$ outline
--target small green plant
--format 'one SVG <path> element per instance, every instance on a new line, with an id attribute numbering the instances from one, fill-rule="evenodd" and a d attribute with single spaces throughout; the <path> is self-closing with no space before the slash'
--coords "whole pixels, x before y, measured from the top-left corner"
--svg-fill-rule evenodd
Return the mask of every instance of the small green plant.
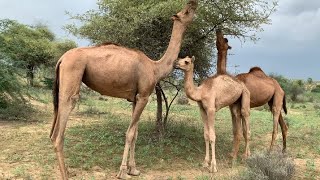
<path id="1" fill-rule="evenodd" d="M 301 108 L 305 109 L 306 108 L 306 104 L 305 106 L 304 104 L 300 106 Z"/>
<path id="2" fill-rule="evenodd" d="M 30 180 L 28 179 L 32 179 L 33 178 L 29 175 L 25 166 L 19 166 L 15 168 L 12 172 L 15 176 L 15 177 L 19 177 L 23 179 Z"/>
<path id="3" fill-rule="evenodd" d="M 186 178 L 180 175 L 178 175 L 177 178 L 177 180 L 186 180 Z"/>
<path id="4" fill-rule="evenodd" d="M 259 153 L 255 154 L 248 159 L 247 162 L 248 170 L 244 173 L 242 174 L 241 179 L 252 180 L 258 179 L 261 180 L 270 180 L 268 179 L 277 180 L 288 180 L 293 178 L 295 172 L 295 168 L 293 160 L 285 155 L 280 151 L 274 151 L 276 152 L 264 153 Z"/>
<path id="5" fill-rule="evenodd" d="M 314 104 L 314 108 L 315 110 L 319 110 L 320 108 L 320 104 Z"/>
<path id="6" fill-rule="evenodd" d="M 51 78 L 44 77 L 44 81 L 43 79 L 42 81 L 46 88 L 51 89 L 53 88 L 53 84 L 54 80 L 55 79 Z"/>
<path id="7" fill-rule="evenodd" d="M 314 160 L 309 159 L 309 160 L 306 161 L 306 166 L 307 172 L 306 170 L 305 177 L 308 179 L 316 179 L 316 166 Z"/>
<path id="8" fill-rule="evenodd" d="M 200 175 L 202 176 L 198 176 L 194 179 L 197 180 L 211 180 L 211 177 L 207 175 Z"/>

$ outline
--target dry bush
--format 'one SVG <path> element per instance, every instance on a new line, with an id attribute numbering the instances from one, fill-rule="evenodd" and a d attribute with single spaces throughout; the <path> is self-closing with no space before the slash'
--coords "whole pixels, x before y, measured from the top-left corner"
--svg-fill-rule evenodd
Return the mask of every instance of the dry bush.
<path id="1" fill-rule="evenodd" d="M 247 165 L 248 167 L 246 172 L 242 174 L 240 179 L 253 180 L 259 179 L 260 180 L 288 180 L 293 178 L 295 171 L 295 166 L 293 160 L 286 155 L 284 154 L 280 151 L 274 151 L 276 152 L 266 153 L 259 153 L 255 154 L 248 159 L 247 161 Z"/>
<path id="2" fill-rule="evenodd" d="M 182 95 L 178 97 L 177 100 L 177 104 L 182 105 L 188 105 L 189 104 L 189 100 L 188 99 L 185 95 Z"/>

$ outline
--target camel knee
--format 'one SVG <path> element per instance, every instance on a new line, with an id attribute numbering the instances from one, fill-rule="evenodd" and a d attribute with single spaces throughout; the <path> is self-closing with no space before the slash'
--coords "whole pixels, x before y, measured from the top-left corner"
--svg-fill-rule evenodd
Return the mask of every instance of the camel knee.
<path id="1" fill-rule="evenodd" d="M 215 143 L 216 137 L 216 135 L 215 134 L 211 134 L 210 133 L 209 138 L 210 143 Z"/>
<path id="2" fill-rule="evenodd" d="M 209 134 L 208 129 L 207 131 L 205 127 L 204 129 L 204 138 L 206 141 L 209 140 Z"/>
<path id="3" fill-rule="evenodd" d="M 75 109 L 74 108 L 76 104 L 79 100 L 80 99 L 80 95 L 79 94 L 75 94 L 77 95 L 73 95 L 70 99 L 71 99 L 71 109 Z"/>

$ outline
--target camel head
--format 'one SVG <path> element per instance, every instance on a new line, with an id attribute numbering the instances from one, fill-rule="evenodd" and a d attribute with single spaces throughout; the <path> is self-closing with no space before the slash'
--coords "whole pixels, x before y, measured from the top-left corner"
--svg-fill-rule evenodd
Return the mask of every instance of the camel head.
<path id="1" fill-rule="evenodd" d="M 175 15 L 172 16 L 172 19 L 175 21 L 180 22 L 185 25 L 187 26 L 192 20 L 194 16 L 196 8 L 197 8 L 197 0 L 189 0 L 189 1 L 183 10 L 182 10 Z"/>
<path id="2" fill-rule="evenodd" d="M 177 60 L 175 64 L 175 67 L 184 71 L 189 71 L 193 70 L 194 66 L 195 57 L 193 55 L 191 59 L 188 55 L 187 57 L 180 59 Z"/>
<path id="3" fill-rule="evenodd" d="M 224 38 L 224 36 L 221 30 L 219 28 L 216 32 L 216 38 L 217 36 L 216 44 L 218 51 L 227 51 L 227 50 L 232 48 L 232 47 L 228 45 L 228 39 L 226 38 Z"/>

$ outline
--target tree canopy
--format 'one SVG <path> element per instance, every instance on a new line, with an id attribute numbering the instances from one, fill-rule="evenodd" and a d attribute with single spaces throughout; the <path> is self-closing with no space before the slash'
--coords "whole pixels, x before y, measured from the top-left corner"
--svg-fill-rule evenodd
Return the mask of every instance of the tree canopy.
<path id="1" fill-rule="evenodd" d="M 88 39 L 94 44 L 98 44 L 107 41 L 115 42 L 128 47 L 140 49 L 152 59 L 158 59 L 167 47 L 170 37 L 172 25 L 171 16 L 181 10 L 187 1 L 183 0 L 161 0 L 157 1 L 149 0 L 97 0 L 98 9 L 91 10 L 83 14 L 74 15 L 70 14 L 71 18 L 78 20 L 82 23 L 80 26 L 73 24 L 66 26 L 66 30 L 79 37 Z M 197 59 L 195 67 L 195 71 L 200 78 L 205 77 L 209 74 L 215 61 L 213 60 L 215 56 L 214 30 L 218 27 L 223 29 L 225 34 L 231 35 L 237 37 L 242 41 L 249 40 L 257 41 L 257 33 L 263 30 L 261 25 L 270 23 L 269 15 L 275 11 L 276 2 L 271 2 L 267 0 L 202 0 L 199 4 L 194 21 L 188 29 L 184 41 L 180 56 L 195 55 Z"/>

